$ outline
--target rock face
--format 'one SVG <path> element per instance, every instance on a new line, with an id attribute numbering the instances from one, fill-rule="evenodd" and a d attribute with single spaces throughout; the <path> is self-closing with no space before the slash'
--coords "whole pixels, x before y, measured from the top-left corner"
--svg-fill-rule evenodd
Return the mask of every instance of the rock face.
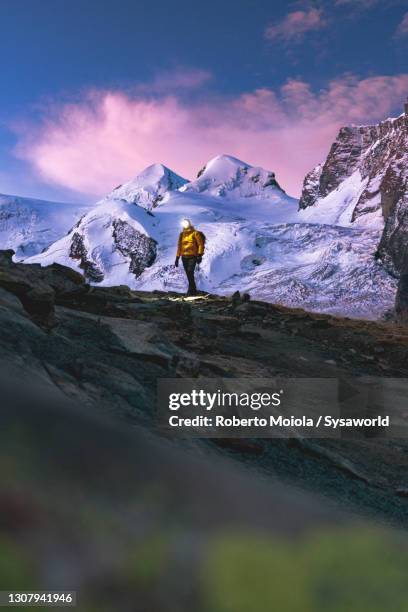
<path id="1" fill-rule="evenodd" d="M 88 259 L 88 252 L 82 235 L 78 232 L 74 232 L 72 236 L 69 254 L 70 258 L 79 262 L 79 266 L 87 279 L 96 283 L 103 281 L 104 276 L 102 272 L 95 263 Z"/>
<path id="2" fill-rule="evenodd" d="M 395 307 L 395 315 L 398 321 L 405 324 L 408 324 L 408 257 L 407 255 L 403 264 L 402 269 L 400 276 L 397 293 Z"/>
<path id="3" fill-rule="evenodd" d="M 127 222 L 116 218 L 113 222 L 113 236 L 116 247 L 123 255 L 130 258 L 130 264 L 129 268 L 130 272 L 134 274 L 136 278 L 140 276 L 145 269 L 153 264 L 156 258 L 157 250 L 157 242 L 152 238 L 146 235 L 134 228 Z"/>
<path id="4" fill-rule="evenodd" d="M 294 569 L 315 587 L 304 586 L 304 607 L 297 590 L 292 609 L 323 610 L 321 584 L 333 584 L 344 609 L 343 589 L 333 580 L 333 567 L 358 577 L 354 587 L 364 610 L 375 610 L 377 592 L 365 602 L 359 578 L 363 559 L 365 576 L 370 584 L 392 568 L 393 579 L 389 594 L 403 611 L 406 600 L 406 557 L 402 557 L 403 545 L 398 531 L 395 550 L 370 532 L 353 527 L 355 513 L 404 528 L 407 524 L 407 440 L 266 440 L 226 439 L 218 441 L 164 439 L 154 420 L 158 378 L 196 377 L 229 378 L 297 377 L 406 376 L 407 329 L 311 314 L 249 299 L 246 294 L 185 300 L 175 293 L 131 291 L 127 286 L 91 286 L 73 269 L 56 264 L 45 267 L 12 262 L 13 251 L 0 251 L 0 382 L 2 391 L 0 440 L 3 474 L 0 484 L 2 551 L 8 562 L 3 564 L 3 580 L 15 584 L 17 571 L 20 587 L 69 576 L 69 587 L 79 591 L 87 609 L 116 611 L 153 610 L 230 610 L 245 569 L 243 602 L 273 602 L 282 580 L 268 572 L 267 591 L 259 586 L 259 575 L 265 574 L 265 562 L 277 567 L 285 560 L 289 585 Z M 223 595 L 222 605 L 208 598 L 215 592 Z M 326 564 L 321 564 L 322 529 Z M 216 568 L 211 579 L 202 568 Z M 237 555 L 241 562 L 235 573 Z"/>
<path id="5" fill-rule="evenodd" d="M 315 377 L 317 372 L 320 377 L 399 376 L 406 374 L 407 330 L 389 325 L 338 319 L 325 315 L 316 315 L 249 299 L 249 295 L 236 293 L 230 298 L 213 296 L 183 300 L 179 294 L 137 292 L 125 287 L 94 287 L 87 284 L 83 276 L 66 267 L 55 264 L 45 267 L 12 262 L 12 250 L 0 253 L 0 372 L 13 374 L 28 385 L 40 385 L 61 395 L 99 414 L 106 412 L 135 425 L 152 427 L 157 378 L 198 377 L 223 378 Z M 336 441 L 323 443 L 310 440 L 298 445 L 299 461 L 310 461 L 310 484 L 332 492 L 336 469 L 347 475 L 339 484 L 343 495 L 348 485 L 356 498 L 356 479 L 362 482 L 361 505 L 367 504 L 380 514 L 394 512 L 393 487 L 406 487 L 406 449 L 401 440 L 401 456 L 384 441 L 378 440 L 370 450 L 364 444 Z M 277 463 L 297 479 L 298 471 L 293 464 L 293 445 L 285 447 L 278 442 L 226 442 L 221 443 L 224 450 L 247 454 L 267 466 L 273 455 L 279 454 Z M 380 487 L 383 492 L 364 496 L 366 486 Z M 392 457 L 393 470 L 388 469 Z M 310 454 L 318 459 L 306 459 Z"/>
<path id="6" fill-rule="evenodd" d="M 377 125 L 342 128 L 324 164 L 316 168 L 306 176 L 299 205 L 300 211 L 315 207 L 324 215 L 324 208 L 336 200 L 338 207 L 344 210 L 343 221 L 357 225 L 376 224 L 384 228 L 378 248 L 377 255 L 389 272 L 396 275 L 401 272 L 406 249 L 408 245 L 408 114 L 406 113 L 395 119 L 389 119 Z"/>

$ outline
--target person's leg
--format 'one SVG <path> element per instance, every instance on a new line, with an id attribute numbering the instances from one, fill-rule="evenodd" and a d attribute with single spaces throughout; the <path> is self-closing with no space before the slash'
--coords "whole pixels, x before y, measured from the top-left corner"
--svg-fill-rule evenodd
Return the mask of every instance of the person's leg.
<path id="1" fill-rule="evenodd" d="M 183 257 L 182 259 L 184 268 L 188 281 L 188 294 L 193 295 L 197 292 L 195 281 L 194 273 L 197 261 L 196 262 L 196 257 Z"/>

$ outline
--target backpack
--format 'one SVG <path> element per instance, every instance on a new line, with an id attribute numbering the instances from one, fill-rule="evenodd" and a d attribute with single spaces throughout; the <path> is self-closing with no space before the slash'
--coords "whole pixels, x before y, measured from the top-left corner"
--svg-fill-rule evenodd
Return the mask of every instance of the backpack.
<path id="1" fill-rule="evenodd" d="M 196 230 L 196 231 L 200 236 L 203 242 L 204 247 L 205 249 L 206 241 L 206 237 L 204 233 L 202 231 Z"/>

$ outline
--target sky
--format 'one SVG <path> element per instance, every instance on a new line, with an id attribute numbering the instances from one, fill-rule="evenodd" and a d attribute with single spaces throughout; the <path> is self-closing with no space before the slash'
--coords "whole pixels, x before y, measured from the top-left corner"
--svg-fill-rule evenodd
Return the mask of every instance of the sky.
<path id="1" fill-rule="evenodd" d="M 305 174 L 325 158 L 340 126 L 347 124 L 368 124 L 401 114 L 408 91 L 408 0 L 298 0 L 209 0 L 202 2 L 179 0 L 0 0 L 0 65 L 1 85 L 0 108 L 0 192 L 63 201 L 93 201 L 155 162 L 163 163 L 185 178 L 193 179 L 200 168 L 211 158 L 223 152 L 273 171 L 288 194 L 299 196 Z"/>

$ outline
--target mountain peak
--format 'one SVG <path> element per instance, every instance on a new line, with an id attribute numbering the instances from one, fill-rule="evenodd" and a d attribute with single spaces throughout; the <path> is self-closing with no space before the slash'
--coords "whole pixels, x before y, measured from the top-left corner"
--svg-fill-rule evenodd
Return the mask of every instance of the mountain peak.
<path id="1" fill-rule="evenodd" d="M 235 157 L 230 155 L 225 154 L 221 154 L 209 160 L 205 165 L 198 173 L 197 178 L 199 178 L 206 173 L 216 174 L 220 174 L 225 175 L 235 171 L 239 168 L 250 168 L 251 166 Z"/>
<path id="2" fill-rule="evenodd" d="M 236 166 L 252 167 L 250 165 L 243 161 L 235 157 L 228 154 L 221 154 L 216 156 L 207 162 L 206 166 L 209 167 L 218 164 L 222 164 L 224 163 Z"/>
<path id="3" fill-rule="evenodd" d="M 132 180 L 115 188 L 105 199 L 121 199 L 131 203 L 137 204 L 149 210 L 159 205 L 165 198 L 168 192 L 176 190 L 189 182 L 174 172 L 164 165 L 160 163 L 156 163 L 147 167 Z"/>
<path id="4" fill-rule="evenodd" d="M 207 163 L 199 172 L 196 179 L 182 188 L 182 191 L 191 191 L 204 192 L 212 196 L 232 197 L 237 198 L 259 197 L 263 198 L 270 197 L 275 190 L 283 191 L 278 184 L 275 177 L 275 173 L 264 169 L 260 167 L 255 167 L 233 156 L 225 154 L 221 154 L 211 159 Z"/>
<path id="5" fill-rule="evenodd" d="M 174 172 L 162 163 L 155 163 L 148 166 L 137 175 L 134 180 L 140 179 L 143 177 L 150 178 L 154 179 L 155 177 L 159 177 L 163 175 L 171 175 L 178 176 Z"/>

